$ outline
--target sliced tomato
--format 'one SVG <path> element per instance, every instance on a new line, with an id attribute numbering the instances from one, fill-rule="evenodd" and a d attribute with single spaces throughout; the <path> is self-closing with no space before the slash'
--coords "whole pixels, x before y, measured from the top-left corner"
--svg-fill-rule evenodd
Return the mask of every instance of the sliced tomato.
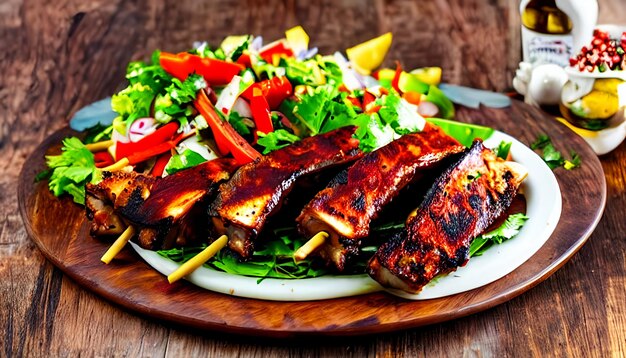
<path id="1" fill-rule="evenodd" d="M 202 76 L 211 85 L 225 85 L 229 83 L 235 75 L 239 74 L 245 67 L 241 64 L 210 58 L 203 58 L 197 55 L 186 53 L 182 53 L 174 54 L 165 52 L 161 52 L 159 61 L 164 70 L 173 76 L 183 81 L 192 73 L 196 73 Z"/>
<path id="2" fill-rule="evenodd" d="M 293 57 L 294 54 L 291 48 L 286 44 L 284 40 L 280 40 L 272 43 L 264 47 L 259 51 L 259 55 L 268 63 L 273 64 L 274 62 L 274 58 L 282 56 L 289 57 Z"/>
<path id="3" fill-rule="evenodd" d="M 270 110 L 276 110 L 284 100 L 293 94 L 293 88 L 286 76 L 276 76 L 271 79 L 258 82 L 251 85 L 243 92 L 241 96 L 249 101 L 252 101 L 253 91 L 256 88 L 261 90 L 264 97 L 269 105 Z"/>

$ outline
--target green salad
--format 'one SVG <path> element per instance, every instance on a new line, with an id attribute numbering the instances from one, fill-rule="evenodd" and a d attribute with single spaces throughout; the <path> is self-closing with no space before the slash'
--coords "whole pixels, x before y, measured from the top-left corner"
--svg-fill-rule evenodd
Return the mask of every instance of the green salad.
<path id="1" fill-rule="evenodd" d="M 57 196 L 69 194 L 76 203 L 85 204 L 85 183 L 98 183 L 106 171 L 132 170 L 156 177 L 163 177 L 217 158 L 231 157 L 241 166 L 262 156 L 305 138 L 350 125 L 358 126 L 355 135 L 363 152 L 370 152 L 406 134 L 422 130 L 426 119 L 468 147 L 474 138 L 489 138 L 494 129 L 454 122 L 454 105 L 437 87 L 441 78 L 441 69 L 431 68 L 404 71 L 399 63 L 393 68 L 381 67 L 392 38 L 389 33 L 348 49 L 347 57 L 339 52 L 325 56 L 309 46 L 309 37 L 300 26 L 286 31 L 285 38 L 264 45 L 262 38 L 249 35 L 227 37 L 218 47 L 199 42 L 190 50 L 178 53 L 155 51 L 148 61 L 130 62 L 126 72 L 127 86 L 100 105 L 80 112 L 72 121 L 72 127 L 83 132 L 82 139 L 72 137 L 64 140 L 61 154 L 47 157 L 48 170 L 40 174 L 40 179 L 47 178 L 50 189 Z M 230 273 L 258 277 L 298 278 L 313 277 L 329 273 L 328 269 L 314 260 L 294 261 L 293 254 L 306 240 L 297 233 L 295 226 L 271 228 L 249 262 L 240 262 L 226 250 L 221 251 L 205 265 Z M 522 214 L 511 216 L 498 230 L 482 235 L 472 246 L 471 253 L 478 256 L 488 247 L 513 237 L 526 220 Z M 202 250 L 203 246 L 161 250 L 159 254 L 177 262 L 184 262 Z M 405 218 L 395 218 L 396 221 L 378 222 L 372 233 L 390 235 L 402 228 Z M 363 261 L 353 267 L 351 272 L 362 272 L 368 257 L 376 250 L 375 246 L 363 247 Z M 506 158 L 511 144 L 502 143 L 497 154 Z"/>

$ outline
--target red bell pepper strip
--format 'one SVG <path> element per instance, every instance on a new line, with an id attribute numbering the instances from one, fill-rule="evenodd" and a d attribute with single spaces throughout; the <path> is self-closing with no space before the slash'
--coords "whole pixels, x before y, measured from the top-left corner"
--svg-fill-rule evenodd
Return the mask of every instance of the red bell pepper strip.
<path id="1" fill-rule="evenodd" d="M 285 45 L 285 40 L 280 40 L 282 41 L 277 41 L 273 43 L 269 44 L 260 50 L 259 53 L 260 57 L 268 63 L 273 64 L 274 58 L 275 56 L 280 57 L 278 56 L 293 57 L 294 55 L 293 51 L 289 47 Z"/>
<path id="2" fill-rule="evenodd" d="M 161 177 L 171 157 L 171 151 L 165 153 L 158 157 L 151 171 L 151 174 L 156 177 Z"/>
<path id="3" fill-rule="evenodd" d="M 105 150 L 106 151 L 102 151 L 94 153 L 94 158 L 95 166 L 98 168 L 102 168 L 110 165 L 114 163 L 115 162 L 113 158 L 109 153 L 109 152 Z"/>
<path id="4" fill-rule="evenodd" d="M 256 151 L 244 138 L 239 135 L 229 123 L 221 119 L 216 112 L 214 107 L 203 90 L 200 90 L 193 105 L 205 119 L 211 128 L 218 148 L 227 148 L 227 152 L 231 153 L 237 162 L 241 165 L 251 162 L 261 157 L 261 154 Z"/>
<path id="5" fill-rule="evenodd" d="M 176 54 L 164 52 L 161 52 L 159 56 L 159 62 L 162 68 L 168 73 L 179 80 L 184 81 L 189 75 L 195 71 L 193 65 L 192 61 L 190 59 L 190 54 L 182 53 Z"/>
<path id="6" fill-rule="evenodd" d="M 247 68 L 250 68 L 251 66 L 251 59 L 249 54 L 247 53 L 243 53 L 235 62 L 238 64 L 242 65 Z"/>
<path id="7" fill-rule="evenodd" d="M 402 73 L 402 68 L 399 62 L 397 60 L 396 63 L 396 68 L 394 76 L 392 82 L 392 87 L 400 94 L 402 94 L 402 92 L 399 87 L 399 83 L 400 77 Z"/>
<path id="8" fill-rule="evenodd" d="M 273 124 L 271 118 L 270 107 L 267 100 L 263 95 L 262 90 L 258 88 L 254 88 L 252 97 L 250 101 L 251 112 L 256 125 L 256 129 L 261 132 L 266 134 L 273 131 Z"/>
<path id="9" fill-rule="evenodd" d="M 278 76 L 271 79 L 258 82 L 251 85 L 241 94 L 241 96 L 251 102 L 253 95 L 252 91 L 256 88 L 261 89 L 263 96 L 265 96 L 271 110 L 276 110 L 285 99 L 293 94 L 293 88 L 288 79 L 284 76 Z"/>
<path id="10" fill-rule="evenodd" d="M 216 59 L 208 58 L 203 58 L 197 55 L 186 53 L 182 53 L 174 54 L 161 51 L 159 61 L 161 66 L 168 73 L 182 81 L 184 81 L 191 73 L 196 73 L 202 76 L 211 85 L 225 85 L 229 83 L 235 75 L 245 68 L 243 65 Z"/>
<path id="11" fill-rule="evenodd" d="M 161 143 L 168 141 L 175 135 L 179 127 L 179 123 L 174 121 L 166 124 L 155 131 L 136 142 L 127 142 L 129 143 L 117 142 L 116 145 L 115 156 L 117 160 L 127 157 L 133 153 L 143 151 Z"/>
<path id="12" fill-rule="evenodd" d="M 374 103 L 376 98 L 374 95 L 367 91 L 365 91 L 363 95 L 362 106 L 362 110 L 367 113 L 372 104 L 373 103 Z"/>
<path id="13" fill-rule="evenodd" d="M 363 97 L 362 109 L 364 113 L 370 114 L 377 113 L 380 109 L 383 106 L 379 105 L 376 105 L 375 102 L 376 98 L 374 95 L 367 91 L 365 91 Z"/>
<path id="14" fill-rule="evenodd" d="M 166 152 L 174 148 L 183 138 L 185 134 L 181 133 L 171 140 L 157 144 L 142 151 L 132 153 L 126 157 L 128 160 L 130 165 L 134 165 Z"/>

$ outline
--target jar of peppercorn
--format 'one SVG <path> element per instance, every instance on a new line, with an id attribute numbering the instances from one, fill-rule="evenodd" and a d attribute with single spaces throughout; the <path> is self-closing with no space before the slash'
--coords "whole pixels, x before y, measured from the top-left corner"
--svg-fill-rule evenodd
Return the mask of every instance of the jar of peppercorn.
<path id="1" fill-rule="evenodd" d="M 562 87 L 560 109 L 561 113 L 577 133 L 584 137 L 598 154 L 603 154 L 612 150 L 620 144 L 626 136 L 626 119 L 625 115 L 626 105 L 626 26 L 602 25 L 595 30 L 591 43 L 583 47 L 575 57 L 571 58 L 570 67 L 565 68 L 569 81 Z"/>

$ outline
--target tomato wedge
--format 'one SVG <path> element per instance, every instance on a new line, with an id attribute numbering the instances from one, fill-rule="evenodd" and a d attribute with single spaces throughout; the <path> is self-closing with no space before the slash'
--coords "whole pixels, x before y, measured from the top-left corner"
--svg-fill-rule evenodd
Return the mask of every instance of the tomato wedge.
<path id="1" fill-rule="evenodd" d="M 219 117 L 204 90 L 200 90 L 194 103 L 195 107 L 205 119 L 211 128 L 219 151 L 223 154 L 231 153 L 239 165 L 243 165 L 261 158 L 261 154 L 254 149 L 245 139 L 238 134 L 230 124 Z"/>
<path id="2" fill-rule="evenodd" d="M 293 94 L 293 88 L 286 76 L 277 76 L 270 79 L 257 82 L 248 87 L 241 95 L 241 96 L 251 102 L 253 95 L 253 91 L 256 87 L 261 90 L 263 95 L 267 101 L 271 110 L 276 110 L 284 100 Z"/>
<path id="3" fill-rule="evenodd" d="M 259 53 L 260 57 L 268 63 L 273 64 L 274 62 L 274 58 L 282 56 L 289 57 L 293 57 L 294 55 L 293 50 L 284 43 L 286 42 L 281 40 L 269 44 L 261 49 L 260 49 Z"/>

